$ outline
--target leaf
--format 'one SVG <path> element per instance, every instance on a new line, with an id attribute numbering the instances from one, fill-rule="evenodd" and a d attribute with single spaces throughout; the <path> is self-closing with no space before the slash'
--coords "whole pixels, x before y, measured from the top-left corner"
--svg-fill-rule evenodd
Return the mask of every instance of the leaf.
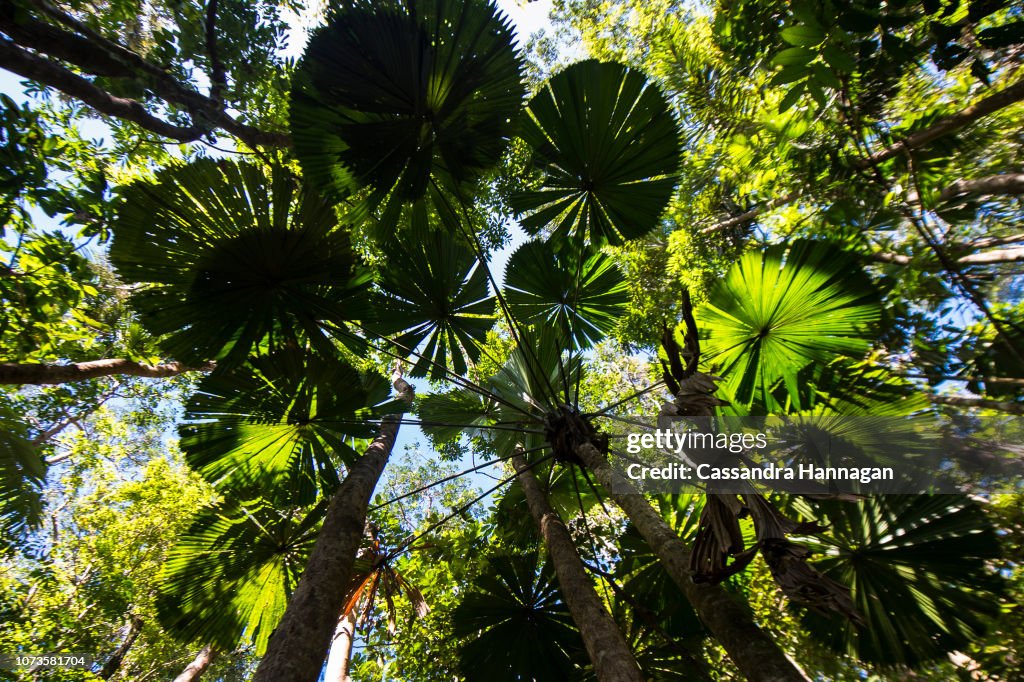
<path id="1" fill-rule="evenodd" d="M 987 565 L 1001 554 L 995 529 L 980 506 L 964 497 L 951 495 L 870 497 L 860 502 L 823 502 L 816 505 L 816 513 L 824 511 L 833 531 L 824 540 L 835 547 L 830 556 L 814 563 L 826 576 L 851 589 L 854 602 L 867 623 L 862 626 L 809 613 L 802 620 L 809 633 L 841 654 L 853 653 L 858 659 L 876 664 L 913 666 L 927 660 L 945 658 L 945 654 L 977 641 L 999 608 L 995 595 L 1002 589 L 1001 581 Z"/>
<path id="2" fill-rule="evenodd" d="M 796 25 L 784 29 L 779 33 L 783 40 L 791 45 L 802 47 L 812 47 L 820 43 L 826 35 L 822 29 L 805 25 Z"/>
<path id="3" fill-rule="evenodd" d="M 12 543 L 26 532 L 38 526 L 42 522 L 43 502 L 43 487 L 45 483 L 47 467 L 36 446 L 29 440 L 25 424 L 6 408 L 0 408 L 0 532 L 0 548 Z"/>
<path id="4" fill-rule="evenodd" d="M 547 325 L 559 331 L 564 346 L 571 338 L 578 348 L 587 348 L 596 343 L 614 328 L 625 311 L 630 298 L 624 277 L 609 257 L 599 252 L 585 251 L 582 255 L 568 250 L 556 251 L 550 242 L 535 240 L 521 245 L 509 258 L 505 278 L 505 299 L 517 319 L 530 325 Z"/>
<path id="5" fill-rule="evenodd" d="M 829 43 L 823 49 L 822 54 L 826 62 L 839 74 L 848 74 L 853 72 L 856 68 L 856 61 L 851 55 L 835 44 Z"/>
<path id="6" fill-rule="evenodd" d="M 421 198 L 432 180 L 452 189 L 471 183 L 497 163 L 512 134 L 512 126 L 525 98 L 521 58 L 515 48 L 512 24 L 491 3 L 478 0 L 456 3 L 434 0 L 405 3 L 360 1 L 344 4 L 333 11 L 329 24 L 313 35 L 292 84 L 290 129 L 304 174 L 334 200 L 343 200 L 368 185 L 378 200 L 390 193 L 404 202 Z"/>
<path id="7" fill-rule="evenodd" d="M 829 242 L 797 240 L 787 248 L 781 245 L 769 247 L 762 253 L 747 253 L 709 290 L 708 301 L 695 314 L 700 330 L 705 361 L 715 367 L 727 380 L 726 387 L 734 400 L 749 405 L 757 398 L 767 396 L 776 382 L 792 376 L 811 363 L 827 363 L 839 356 L 857 357 L 866 352 L 881 317 L 879 296 L 871 281 L 851 256 Z"/>
<path id="8" fill-rule="evenodd" d="M 382 295 L 376 299 L 373 327 L 382 336 L 398 334 L 394 342 L 403 353 L 419 355 L 412 370 L 413 376 L 430 376 L 434 381 L 447 378 L 447 372 L 464 376 L 469 362 L 479 359 L 480 348 L 495 320 L 495 301 L 489 294 L 486 269 L 478 264 L 472 251 L 448 235 L 438 232 L 428 232 L 420 239 L 393 243 L 385 247 L 387 266 L 382 273 L 379 284 Z"/>
<path id="9" fill-rule="evenodd" d="M 817 52 L 803 47 L 795 47 L 791 48 L 787 48 L 777 53 L 772 60 L 772 64 L 778 66 L 805 66 L 817 56 Z"/>
<path id="10" fill-rule="evenodd" d="M 532 149 L 532 168 L 540 173 L 540 186 L 533 190 L 515 193 L 508 199 L 523 228 L 531 235 L 550 227 L 553 239 L 574 238 L 577 248 L 585 244 L 619 244 L 647 233 L 655 227 L 675 189 L 681 152 L 678 127 L 664 96 L 639 73 L 622 65 L 589 60 L 572 65 L 551 78 L 530 102 L 523 120 L 521 136 Z"/>
<path id="11" fill-rule="evenodd" d="M 213 373 L 203 380 L 185 408 L 185 423 L 179 427 L 181 446 L 190 465 L 207 480 L 224 490 L 257 492 L 266 498 L 292 504 L 310 504 L 318 494 L 330 494 L 339 484 L 337 458 L 350 465 L 358 455 L 350 445 L 354 438 L 373 438 L 377 429 L 370 420 L 386 408 L 370 409 L 374 403 L 381 402 L 388 393 L 383 379 L 362 378 L 354 369 L 338 360 L 325 360 L 294 349 L 252 359 L 250 364 L 227 373 Z"/>
<path id="12" fill-rule="evenodd" d="M 801 83 L 790 88 L 783 97 L 779 104 L 779 112 L 785 112 L 798 102 L 802 95 L 806 92 L 806 88 L 805 84 Z"/>
<path id="13" fill-rule="evenodd" d="M 361 297 L 369 278 L 359 269 L 346 232 L 338 224 L 331 207 L 312 192 L 301 189 L 288 171 L 277 166 L 269 177 L 259 166 L 206 159 L 158 171 L 155 183 L 138 182 L 128 186 L 113 229 L 114 237 L 109 258 L 126 282 L 147 284 L 131 298 L 148 330 L 159 337 L 166 354 L 190 365 L 215 360 L 222 369 L 242 363 L 252 350 L 269 338 L 275 345 L 302 336 L 321 339 L 320 321 L 336 322 L 362 318 L 367 311 Z"/>
<path id="14" fill-rule="evenodd" d="M 466 594 L 452 614 L 453 633 L 466 642 L 459 647 L 459 667 L 468 682 L 511 682 L 528 679 L 538 682 L 561 682 L 571 678 L 578 659 L 584 655 L 582 640 L 561 597 L 551 565 L 542 565 L 535 552 L 522 556 L 493 558 L 488 561 L 489 569 L 474 581 L 474 589 Z"/>
<path id="15" fill-rule="evenodd" d="M 201 509 L 188 529 L 170 550 L 157 582 L 157 612 L 161 624 L 181 640 L 211 643 L 224 650 L 233 650 L 243 638 L 254 643 L 257 655 L 263 655 L 270 636 L 282 617 L 290 594 L 297 584 L 327 507 L 324 502 L 309 510 L 282 508 L 259 504 L 243 505 L 232 500 Z"/>
<path id="16" fill-rule="evenodd" d="M 987 28 L 979 31 L 977 38 L 980 43 L 985 47 L 991 49 L 998 49 L 1024 43 L 1024 21 L 1019 20 L 999 26 Z"/>

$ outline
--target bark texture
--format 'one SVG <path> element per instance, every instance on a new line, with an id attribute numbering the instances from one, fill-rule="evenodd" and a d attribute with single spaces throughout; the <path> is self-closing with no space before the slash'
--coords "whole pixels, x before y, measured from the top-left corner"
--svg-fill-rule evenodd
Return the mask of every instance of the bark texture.
<path id="1" fill-rule="evenodd" d="M 254 676 L 254 682 L 315 682 L 319 676 L 344 604 L 345 591 L 364 532 L 367 509 L 374 489 L 391 453 L 401 422 L 401 415 L 390 415 L 384 418 L 378 436 L 354 465 L 331 501 L 324 522 L 299 583 L 289 602 L 281 622 L 270 638 L 267 650 Z M 399 377 L 394 382 L 396 392 L 410 405 L 413 398 L 412 387 Z"/>
<path id="2" fill-rule="evenodd" d="M 752 682 L 806 682 L 807 678 L 795 663 L 787 657 L 770 636 L 754 623 L 747 611 L 718 586 L 693 583 L 690 567 L 690 553 L 685 544 L 647 500 L 626 480 L 615 475 L 605 458 L 592 444 L 582 444 L 575 450 L 582 461 L 631 520 L 659 559 L 662 565 L 692 605 L 700 618 L 723 647 L 742 674 Z"/>
<path id="3" fill-rule="evenodd" d="M 330 650 L 326 666 L 324 682 L 352 682 L 349 673 L 353 643 L 355 635 L 356 615 L 354 610 L 343 615 L 339 621 Z"/>
<path id="4" fill-rule="evenodd" d="M 200 679 L 201 675 L 208 669 L 216 657 L 217 651 L 209 645 L 203 648 L 182 672 L 174 678 L 173 682 L 194 682 Z"/>
<path id="5" fill-rule="evenodd" d="M 141 618 L 137 616 L 132 616 L 130 620 L 128 629 L 125 638 L 108 660 L 104 663 L 98 675 L 103 679 L 109 679 L 114 676 L 120 668 L 125 658 L 141 632 L 143 626 L 143 622 Z"/>
<path id="6" fill-rule="evenodd" d="M 602 682 L 643 682 L 643 677 L 630 649 L 618 627 L 601 602 L 577 552 L 575 544 L 563 521 L 551 507 L 522 455 L 516 455 L 512 459 L 529 508 L 551 557 L 565 601 L 580 631 L 598 680 Z"/>
<path id="7" fill-rule="evenodd" d="M 102 359 L 93 361 L 65 364 L 22 363 L 0 363 L 0 384 L 58 384 L 92 379 L 106 376 L 123 375 L 151 378 L 165 378 L 192 371 L 210 372 L 216 367 L 212 362 L 196 367 L 189 367 L 177 362 L 155 365 L 148 365 L 125 359 Z"/>

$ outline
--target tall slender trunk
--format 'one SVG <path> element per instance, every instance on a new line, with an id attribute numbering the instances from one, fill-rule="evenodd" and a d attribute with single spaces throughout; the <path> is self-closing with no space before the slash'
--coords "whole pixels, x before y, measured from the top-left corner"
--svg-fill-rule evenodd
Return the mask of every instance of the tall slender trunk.
<path id="1" fill-rule="evenodd" d="M 353 466 L 331 501 L 324 522 L 299 583 L 289 602 L 282 620 L 269 640 L 267 651 L 256 671 L 253 682 L 315 682 L 319 676 L 344 604 L 345 590 L 364 532 L 367 509 L 374 489 L 391 453 L 401 422 L 401 415 L 388 415 L 383 419 L 378 436 Z M 393 381 L 397 394 L 410 405 L 413 398 L 412 387 L 399 377 Z"/>
<path id="2" fill-rule="evenodd" d="M 644 682 L 641 672 L 623 635 L 601 602 L 577 552 L 575 545 L 563 521 L 551 507 L 522 455 L 512 457 L 512 463 L 519 475 L 518 479 L 524 491 L 528 507 L 538 526 L 553 563 L 565 601 L 579 629 L 599 682 Z"/>
<path id="3" fill-rule="evenodd" d="M 130 619 L 129 626 L 124 639 L 113 654 L 104 664 L 99 672 L 99 676 L 103 679 L 110 679 L 119 669 L 132 646 L 141 632 L 144 623 L 140 617 L 132 615 Z"/>
<path id="4" fill-rule="evenodd" d="M 355 634 L 356 618 L 355 610 L 342 616 L 338 623 L 327 661 L 324 682 L 351 682 L 349 671 Z"/>
<path id="5" fill-rule="evenodd" d="M 217 651 L 210 645 L 206 645 L 180 674 L 174 678 L 173 682 L 196 682 L 212 663 L 217 655 Z"/>
<path id="6" fill-rule="evenodd" d="M 615 475 L 603 454 L 591 444 L 586 443 L 576 447 L 576 453 L 616 503 L 627 515 L 659 559 L 662 565 L 692 605 L 700 618 L 723 647 L 742 674 L 752 682 L 806 682 L 807 677 L 766 632 L 754 623 L 748 612 L 719 586 L 694 583 L 689 567 L 690 554 L 685 544 L 665 520 L 625 478 Z"/>

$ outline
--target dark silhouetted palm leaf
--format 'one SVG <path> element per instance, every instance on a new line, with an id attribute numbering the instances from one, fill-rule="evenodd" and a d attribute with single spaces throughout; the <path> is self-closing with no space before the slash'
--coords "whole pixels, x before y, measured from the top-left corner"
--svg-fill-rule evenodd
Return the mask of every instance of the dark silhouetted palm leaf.
<path id="1" fill-rule="evenodd" d="M 524 118 L 521 135 L 533 150 L 533 166 L 541 172 L 541 184 L 537 189 L 512 195 L 511 203 L 524 229 L 533 234 L 549 226 L 556 236 L 572 236 L 583 242 L 618 244 L 643 235 L 655 227 L 675 188 L 681 152 L 678 127 L 663 95 L 640 73 L 621 65 L 590 60 L 575 64 L 556 75 L 532 98 Z"/>
<path id="2" fill-rule="evenodd" d="M 532 241 L 521 245 L 509 259 L 505 277 L 505 297 L 516 319 L 532 325 L 547 325 L 559 330 L 563 346 L 567 346 L 571 338 L 578 348 L 588 348 L 613 330 L 630 299 L 624 277 L 609 257 L 601 253 L 588 250 L 581 256 L 566 248 L 556 252 L 550 242 Z"/>
<path id="3" fill-rule="evenodd" d="M 246 506 L 230 501 L 202 509 L 170 551 L 159 578 L 157 606 L 161 624 L 183 640 L 211 643 L 227 651 L 235 648 L 243 637 L 255 643 L 257 655 L 262 654 L 270 635 L 282 617 L 288 598 L 298 581 L 314 542 L 327 505 L 326 500 L 309 511 L 258 504 Z"/>
<path id="4" fill-rule="evenodd" d="M 798 372 L 813 362 L 827 363 L 839 356 L 860 356 L 867 351 L 881 315 L 878 293 L 865 273 L 848 254 L 826 242 L 798 240 L 787 248 L 783 245 L 771 246 L 763 252 L 745 254 L 708 293 L 708 301 L 695 313 L 700 329 L 703 357 L 727 379 L 726 387 L 732 399 L 746 405 L 756 400 L 768 400 L 775 385 L 782 380 L 790 397 L 799 395 Z"/>
<path id="5" fill-rule="evenodd" d="M 376 304 L 375 331 L 383 335 L 398 335 L 394 342 L 402 348 L 419 354 L 412 371 L 413 376 L 429 375 L 434 380 L 446 378 L 445 369 L 462 376 L 468 369 L 467 360 L 477 361 L 486 333 L 494 324 L 495 303 L 489 292 L 485 268 L 479 266 L 472 252 L 449 236 L 439 232 L 426 232 L 421 241 L 396 243 L 385 249 L 388 261 L 379 283 L 384 295 Z"/>
<path id="6" fill-rule="evenodd" d="M 511 136 L 511 127 L 525 97 L 521 60 L 515 48 L 512 27 L 492 3 L 481 1 L 416 0 L 408 3 L 362 0 L 336 11 L 328 25 L 313 36 L 294 80 L 291 98 L 291 131 L 305 175 L 338 200 L 368 186 L 379 200 L 391 191 L 401 201 L 420 199 L 433 179 L 450 188 L 474 180 L 497 162 Z"/>
<path id="7" fill-rule="evenodd" d="M 43 507 L 42 490 L 45 480 L 47 467 L 38 450 L 29 439 L 25 425 L 5 408 L 0 408 L 0 548 L 40 523 Z"/>
<path id="8" fill-rule="evenodd" d="M 381 378 L 363 376 L 339 360 L 326 361 L 296 350 L 287 350 L 253 359 L 251 363 L 227 373 L 215 373 L 204 379 L 186 407 L 185 422 L 180 428 L 181 446 L 191 467 L 222 489 L 257 493 L 269 499 L 298 504 L 311 504 L 318 492 L 331 492 L 339 483 L 337 461 L 352 462 L 358 455 L 350 445 L 353 438 L 371 438 L 377 429 L 369 420 L 381 412 L 371 407 L 387 398 L 387 383 Z"/>
<path id="9" fill-rule="evenodd" d="M 861 660 L 874 663 L 913 665 L 921 661 L 941 657 L 976 640 L 999 607 L 992 594 L 1000 590 L 1001 581 L 986 567 L 1001 551 L 995 530 L 981 506 L 964 497 L 951 495 L 874 497 L 857 503 L 831 502 L 816 505 L 816 515 L 825 512 L 832 531 L 821 541 L 833 544 L 826 549 L 826 557 L 815 564 L 825 575 L 850 588 L 857 608 L 866 621 L 862 627 L 845 620 L 830 620 L 816 613 L 808 613 L 803 621 L 809 632 L 842 654 L 851 653 Z"/>
<path id="10" fill-rule="evenodd" d="M 317 322 L 359 319 L 366 313 L 358 298 L 369 278 L 357 268 L 346 232 L 338 226 L 332 207 L 313 193 L 300 189 L 290 173 L 278 167 L 269 175 L 261 167 L 222 161 L 203 160 L 159 171 L 155 183 L 137 182 L 127 188 L 114 227 L 111 260 L 125 281 L 148 284 L 134 296 L 134 303 L 149 331 L 164 338 L 161 345 L 170 356 L 190 364 L 216 359 L 222 367 L 242 362 L 253 348 L 272 335 L 288 340 L 303 332 L 315 340 L 323 338 Z"/>
<path id="11" fill-rule="evenodd" d="M 475 590 L 467 593 L 453 613 L 453 629 L 456 636 L 474 638 L 461 647 L 459 653 L 460 668 L 469 682 L 510 682 L 522 680 L 561 682 L 572 678 L 576 660 L 583 654 L 583 643 L 557 588 L 554 572 L 548 564 L 541 567 L 537 552 L 525 556 L 492 558 L 489 562 L 489 570 L 474 581 Z"/>

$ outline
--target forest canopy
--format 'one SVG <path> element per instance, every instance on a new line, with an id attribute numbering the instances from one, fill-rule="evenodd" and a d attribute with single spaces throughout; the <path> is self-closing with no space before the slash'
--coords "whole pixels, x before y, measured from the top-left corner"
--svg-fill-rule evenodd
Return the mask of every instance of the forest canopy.
<path id="1" fill-rule="evenodd" d="M 1024 674 L 1022 428 L 1024 396 L 1024 10 L 1005 0 L 546 0 L 288 0 L 6 0 L 0 6 L 0 672 L 2 680 L 515 681 L 1020 679 Z M 770 487 L 756 477 L 765 445 L 739 436 L 714 465 L 738 472 L 738 488 L 711 476 L 694 489 L 648 488 L 622 476 L 618 466 L 657 467 L 636 445 L 667 423 L 698 418 L 723 437 L 729 424 L 771 419 L 797 434 L 779 454 L 788 465 L 895 471 L 903 487 Z M 940 470 L 952 487 L 938 491 L 919 483 Z"/>

